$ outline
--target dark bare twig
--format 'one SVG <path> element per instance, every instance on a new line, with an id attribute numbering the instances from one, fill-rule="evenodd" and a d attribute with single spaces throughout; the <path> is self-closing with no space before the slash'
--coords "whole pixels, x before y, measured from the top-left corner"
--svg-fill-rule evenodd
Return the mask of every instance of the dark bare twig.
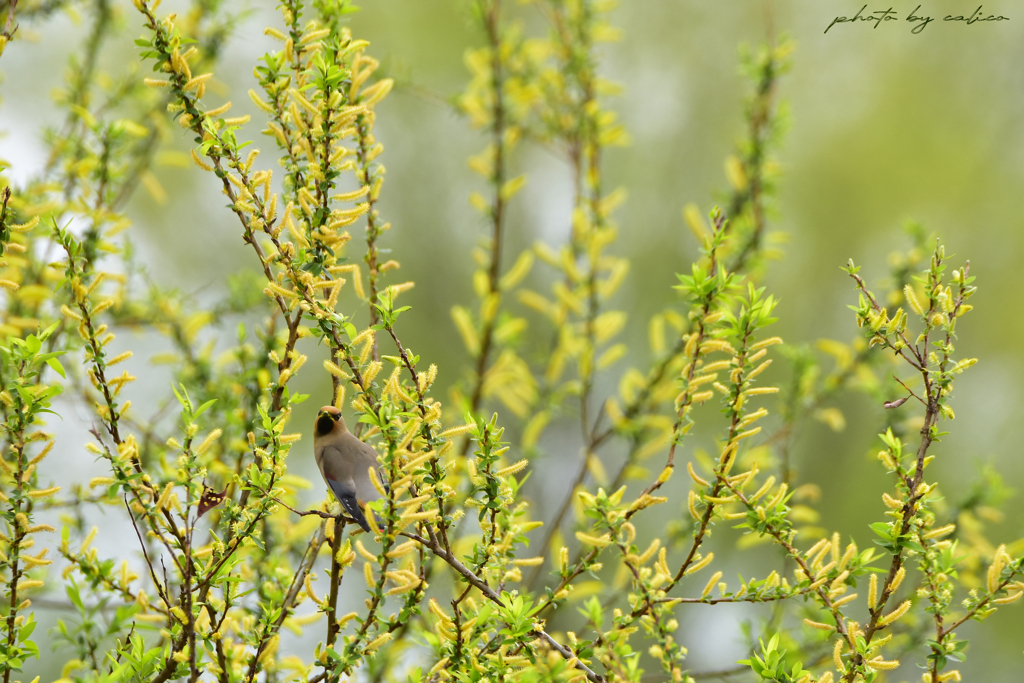
<path id="1" fill-rule="evenodd" d="M 893 378 L 902 386 L 916 399 L 924 405 L 926 406 L 929 404 L 925 400 L 920 397 L 903 382 L 900 378 L 893 374 Z"/>
<path id="2" fill-rule="evenodd" d="M 18 0 L 9 0 L 8 13 L 4 30 L 2 36 L 8 40 L 12 39 L 18 28 L 14 23 L 15 16 Z"/>
<path id="3" fill-rule="evenodd" d="M 127 494 L 124 494 L 124 500 L 129 516 L 143 552 L 146 563 L 148 567 L 155 586 L 160 596 L 169 607 L 172 603 L 168 598 L 165 587 L 161 585 L 154 568 L 146 547 L 127 499 Z M 165 581 L 166 579 L 166 570 L 165 573 Z"/>

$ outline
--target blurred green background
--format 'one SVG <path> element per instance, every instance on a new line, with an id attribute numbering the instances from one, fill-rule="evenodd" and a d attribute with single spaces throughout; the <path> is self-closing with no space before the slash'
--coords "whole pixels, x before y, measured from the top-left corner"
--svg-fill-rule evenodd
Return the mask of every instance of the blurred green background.
<path id="1" fill-rule="evenodd" d="M 981 359 L 957 384 L 951 433 L 936 449 L 938 481 L 948 490 L 975 476 L 980 464 L 993 464 L 1016 489 L 1024 478 L 1017 425 L 1024 407 L 1022 284 L 1024 245 L 1024 70 L 1024 6 L 1005 1 L 984 4 L 985 12 L 1010 16 L 1010 21 L 967 26 L 936 21 L 916 36 L 902 19 L 911 9 L 935 17 L 974 11 L 964 0 L 894 2 L 900 22 L 843 24 L 823 32 L 835 16 L 855 14 L 862 1 L 631 1 L 615 10 L 612 22 L 623 29 L 623 41 L 602 48 L 602 73 L 625 86 L 624 95 L 605 104 L 620 113 L 633 143 L 605 154 L 606 188 L 626 187 L 630 199 L 616 212 L 621 234 L 612 251 L 633 261 L 630 275 L 616 302 L 634 321 L 624 334 L 632 352 L 629 363 L 645 367 L 648 315 L 676 302 L 674 273 L 688 270 L 698 246 L 681 218 L 681 208 L 692 200 L 706 213 L 727 186 L 722 164 L 743 129 L 742 101 L 748 87 L 737 71 L 737 45 L 762 43 L 769 30 L 796 40 L 793 68 L 780 82 L 779 96 L 788 103 L 791 126 L 777 155 L 784 169 L 773 227 L 789 234 L 783 261 L 772 264 L 765 283 L 781 300 L 775 332 L 792 344 L 830 337 L 847 342 L 859 334 L 847 305 L 856 301 L 850 280 L 838 269 L 850 258 L 863 265 L 868 284 L 878 292 L 890 252 L 909 244 L 899 226 L 910 217 L 942 236 L 953 265 L 968 257 L 980 292 L 959 330 L 958 355 Z M 403 316 L 403 341 L 441 370 L 442 383 L 456 380 L 467 361 L 448 311 L 453 304 L 470 304 L 471 250 L 486 229 L 467 201 L 469 191 L 486 189 L 464 160 L 486 142 L 441 100 L 459 92 L 467 79 L 462 54 L 483 39 L 471 24 L 466 0 L 367 0 L 350 25 L 402 85 L 379 108 L 377 130 L 388 171 L 380 213 L 394 226 L 384 240 L 403 267 L 390 281 L 415 280 L 417 287 L 402 297 L 414 309 Z M 158 281 L 180 287 L 207 303 L 223 293 L 228 274 L 254 265 L 215 182 L 195 168 L 166 165 L 155 171 L 170 198 L 163 206 L 141 190 L 130 206 L 140 256 Z M 882 409 L 856 394 L 841 403 L 848 427 L 838 434 L 815 422 L 801 428 L 794 451 L 801 481 L 817 481 L 823 489 L 821 525 L 870 546 L 868 523 L 881 517 L 880 492 L 889 486 L 874 460 Z M 29 26 L 3 56 L 0 156 L 11 162 L 14 179 L 29 178 L 43 163 L 42 126 L 58 122 L 49 95 L 60 84 L 69 53 L 80 45 L 86 27 L 66 14 Z M 569 166 L 544 150 L 524 145 L 515 164 L 529 179 L 510 216 L 508 255 L 541 240 L 558 245 L 566 238 L 572 199 Z M 1011 608 L 959 633 L 971 642 L 963 680 L 1020 681 L 1022 610 Z M 746 654 L 737 621 L 764 611 L 697 606 L 679 620 L 694 672 L 725 669 Z M 251 3 L 216 74 L 238 114 L 252 109 L 247 97 L 255 58 L 273 47 L 261 28 L 276 21 L 269 3 Z M 545 442 L 554 472 L 574 473 L 579 442 L 577 422 L 567 419 Z M 119 6 L 127 39 L 103 57 L 112 72 L 138 59 L 132 44 L 142 26 L 128 3 Z M 313 392 L 310 409 L 330 401 L 329 383 L 314 362 L 299 380 L 299 388 Z M 1022 535 L 1020 497 L 1009 500 L 1005 522 L 992 528 L 993 540 L 1010 542 Z M 909 656 L 888 681 L 918 681 Z M 156 350 L 157 339 L 124 337 L 128 345 Z M 544 507 L 546 491 L 537 490 L 539 515 L 550 514 L 559 497 Z M 80 409 L 78 424 L 58 427 L 69 434 L 89 421 Z M 603 452 L 607 462 L 622 458 L 614 445 Z M 619 363 L 601 388 L 616 387 Z M 290 463 L 312 476 L 312 461 Z M 534 282 L 544 281 L 543 266 L 534 266 Z M 51 662 L 37 673 L 57 675 Z M 184 134 L 172 146 L 187 151 Z M 88 462 L 79 477 L 91 476 Z"/>

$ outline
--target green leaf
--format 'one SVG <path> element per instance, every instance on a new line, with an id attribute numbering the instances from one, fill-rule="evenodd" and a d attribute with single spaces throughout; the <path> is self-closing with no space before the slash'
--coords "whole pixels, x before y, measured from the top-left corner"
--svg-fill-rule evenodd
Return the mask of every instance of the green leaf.
<path id="1" fill-rule="evenodd" d="M 204 403 L 197 409 L 193 415 L 193 419 L 198 417 L 215 403 L 216 403 L 217 399 L 210 399 Z"/>
<path id="2" fill-rule="evenodd" d="M 889 524 L 885 522 L 877 522 L 869 525 L 869 528 L 879 536 L 890 541 L 892 537 Z"/>
<path id="3" fill-rule="evenodd" d="M 85 609 L 82 601 L 80 595 L 76 582 L 72 579 L 65 587 L 65 591 L 68 597 L 76 608 L 81 612 L 84 613 Z"/>

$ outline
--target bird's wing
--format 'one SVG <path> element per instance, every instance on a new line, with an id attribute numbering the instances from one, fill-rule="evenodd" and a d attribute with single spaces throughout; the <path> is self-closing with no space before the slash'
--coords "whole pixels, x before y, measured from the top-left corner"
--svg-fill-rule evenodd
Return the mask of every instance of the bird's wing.
<path id="1" fill-rule="evenodd" d="M 343 482 L 340 482 L 325 475 L 326 481 L 337 498 L 345 510 L 366 532 L 370 531 L 369 525 L 362 511 L 359 506 L 356 495 L 356 487 L 354 483 L 351 479 Z"/>
<path id="2" fill-rule="evenodd" d="M 370 471 L 372 467 L 379 481 L 384 487 L 386 491 L 387 487 L 377 459 L 377 452 L 373 447 L 349 433 L 346 437 L 348 450 L 355 455 L 352 476 L 357 489 L 359 500 L 364 503 L 378 499 L 380 495 L 370 479 Z"/>
<path id="3" fill-rule="evenodd" d="M 317 462 L 325 479 L 331 479 L 342 482 L 351 480 L 357 473 L 358 469 L 353 461 L 339 445 L 332 443 L 323 447 L 318 453 Z"/>

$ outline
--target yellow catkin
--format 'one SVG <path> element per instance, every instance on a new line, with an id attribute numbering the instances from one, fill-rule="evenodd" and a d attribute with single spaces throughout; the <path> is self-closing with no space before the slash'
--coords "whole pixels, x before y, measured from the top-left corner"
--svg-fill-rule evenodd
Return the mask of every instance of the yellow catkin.
<path id="1" fill-rule="evenodd" d="M 701 598 L 707 597 L 713 589 L 715 585 L 723 575 L 723 571 L 718 571 L 712 575 L 703 590 L 701 594 Z"/>
<path id="2" fill-rule="evenodd" d="M 322 607 L 324 606 L 323 600 L 316 595 L 312 587 L 312 574 L 307 574 L 304 582 L 304 586 L 307 594 L 313 602 Z"/>
<path id="3" fill-rule="evenodd" d="M 472 430 L 477 426 L 474 424 L 465 424 L 450 428 L 440 433 L 438 438 L 445 439 L 451 439 L 467 433 Z"/>
<path id="4" fill-rule="evenodd" d="M 756 351 L 760 349 L 765 348 L 772 345 L 785 343 L 781 337 L 776 336 L 761 341 L 754 344 L 749 347 L 750 351 Z"/>
<path id="5" fill-rule="evenodd" d="M 417 543 L 416 541 L 408 541 L 397 546 L 387 553 L 387 558 L 396 559 L 404 556 L 415 550 Z"/>
<path id="6" fill-rule="evenodd" d="M 275 113 L 274 109 L 261 98 L 254 90 L 250 89 L 248 93 L 252 102 L 259 108 L 267 114 L 274 115 Z"/>
<path id="7" fill-rule="evenodd" d="M 879 619 L 878 624 L 880 626 L 885 626 L 890 624 L 902 617 L 911 608 L 911 601 L 906 600 L 897 608 L 888 614 Z"/>
<path id="8" fill-rule="evenodd" d="M 729 479 L 729 484 L 739 489 L 744 489 L 753 479 L 759 471 L 756 462 L 750 471 L 731 476 Z"/>
<path id="9" fill-rule="evenodd" d="M 126 351 L 121 353 L 107 361 L 107 365 L 108 367 L 127 360 L 133 356 L 133 351 Z"/>
<path id="10" fill-rule="evenodd" d="M 907 284 L 904 288 L 904 294 L 909 305 L 917 315 L 924 315 L 924 310 L 917 298 L 911 285 Z"/>
<path id="11" fill-rule="evenodd" d="M 184 90 L 196 90 L 205 85 L 205 83 L 214 75 L 211 73 L 204 73 L 190 79 L 183 87 Z"/>
<path id="12" fill-rule="evenodd" d="M 779 504 L 785 497 L 788 490 L 788 485 L 782 482 L 776 495 L 769 501 L 765 505 L 766 508 L 773 508 Z"/>
<path id="13" fill-rule="evenodd" d="M 830 632 L 835 630 L 835 627 L 824 623 L 818 622 L 804 618 L 803 623 L 811 627 L 816 629 Z"/>
<path id="14" fill-rule="evenodd" d="M 364 386 L 368 386 L 373 380 L 382 368 L 382 363 L 379 361 L 371 361 L 365 370 L 363 376 Z"/>
<path id="15" fill-rule="evenodd" d="M 661 542 L 659 538 L 655 538 L 644 552 L 638 558 L 638 564 L 646 564 L 659 548 Z"/>
<path id="16" fill-rule="evenodd" d="M 694 470 L 692 462 L 687 462 L 687 469 L 689 474 L 695 483 L 702 486 L 708 486 L 710 482 L 698 476 Z"/>
<path id="17" fill-rule="evenodd" d="M 759 426 L 750 430 L 745 431 L 735 436 L 733 440 L 737 441 L 748 438 L 757 434 L 763 429 Z"/>
<path id="18" fill-rule="evenodd" d="M 846 671 L 841 658 L 845 642 L 841 637 L 836 642 L 833 649 L 833 660 L 838 671 Z"/>
<path id="19" fill-rule="evenodd" d="M 688 509 L 691 515 L 695 519 L 700 519 L 701 515 L 697 509 L 696 504 L 698 497 L 696 493 L 691 490 L 688 495 Z"/>
<path id="20" fill-rule="evenodd" d="M 174 486 L 174 482 L 169 482 L 166 486 L 156 502 L 155 507 L 157 511 L 159 511 L 166 507 L 170 499 Z"/>
<path id="21" fill-rule="evenodd" d="M 603 548 L 611 543 L 611 539 L 608 533 L 598 537 L 593 536 L 578 530 L 575 535 L 578 540 L 582 543 L 599 548 Z"/>
<path id="22" fill-rule="evenodd" d="M 753 379 L 767 369 L 771 364 L 772 360 L 767 360 L 749 373 L 746 378 L 748 380 Z"/>
<path id="23" fill-rule="evenodd" d="M 888 508 L 893 509 L 899 509 L 903 506 L 903 502 L 891 496 L 887 493 L 883 492 L 882 497 L 883 501 Z"/>
<path id="24" fill-rule="evenodd" d="M 776 480 L 774 476 L 770 476 L 765 482 L 749 499 L 752 503 L 757 500 L 768 492 L 774 485 Z M 813 551 L 817 546 L 811 550 Z"/>
<path id="25" fill-rule="evenodd" d="M 222 430 L 218 428 L 213 430 L 195 449 L 196 453 L 202 455 L 219 439 L 222 434 Z"/>
<path id="26" fill-rule="evenodd" d="M 230 101 L 217 108 L 209 110 L 206 113 L 207 116 L 212 117 L 217 117 L 225 113 L 232 107 L 232 103 Z"/>
<path id="27" fill-rule="evenodd" d="M 449 657 L 444 657 L 435 664 L 428 673 L 429 676 L 433 676 L 441 671 L 447 667 L 449 661 Z"/>
<path id="28" fill-rule="evenodd" d="M 372 465 L 368 467 L 368 475 L 372 484 L 382 498 L 386 498 L 388 494 L 381 483 L 376 473 L 376 466 Z"/>
<path id="29" fill-rule="evenodd" d="M 858 594 L 854 593 L 833 602 L 832 607 L 834 609 L 838 609 L 843 606 L 853 601 L 859 597 Z"/>
<path id="30" fill-rule="evenodd" d="M 951 523 L 928 532 L 921 537 L 924 539 L 933 539 L 942 537 L 951 533 L 956 530 L 956 524 Z"/>
<path id="31" fill-rule="evenodd" d="M 895 575 L 893 580 L 888 590 L 890 594 L 896 591 L 900 585 L 906 574 L 905 567 L 901 566 Z"/>
<path id="32" fill-rule="evenodd" d="M 877 658 L 866 661 L 867 665 L 876 670 L 892 670 L 897 668 L 901 665 L 898 660 L 885 660 L 878 656 Z"/>
<path id="33" fill-rule="evenodd" d="M 1024 594 L 1024 592 L 1019 591 L 1017 592 L 1002 598 L 994 599 L 993 602 L 1000 605 L 1013 603 L 1020 599 Z"/>
<path id="34" fill-rule="evenodd" d="M 400 516 L 401 521 L 406 524 L 414 522 L 429 521 L 439 516 L 439 512 L 436 508 L 421 512 L 408 512 Z"/>
<path id="35" fill-rule="evenodd" d="M 375 587 L 375 582 L 373 574 L 372 564 L 368 562 L 364 564 L 364 577 L 368 587 L 373 588 Z"/>
<path id="36" fill-rule="evenodd" d="M 355 545 L 357 551 L 367 562 L 372 563 L 377 563 L 378 561 L 377 557 L 368 551 L 362 543 L 361 540 L 357 539 Z"/>
<path id="37" fill-rule="evenodd" d="M 996 551 L 987 573 L 987 588 L 989 593 L 994 593 L 998 590 L 1000 575 L 1009 558 L 1005 550 L 1005 545 L 1001 545 Z"/>
<path id="38" fill-rule="evenodd" d="M 495 476 L 504 477 L 517 473 L 526 467 L 530 462 L 526 459 L 522 459 L 512 465 L 497 471 Z"/>
<path id="39" fill-rule="evenodd" d="M 330 374 L 346 381 L 349 377 L 339 366 L 329 360 L 324 360 L 323 366 Z"/>

